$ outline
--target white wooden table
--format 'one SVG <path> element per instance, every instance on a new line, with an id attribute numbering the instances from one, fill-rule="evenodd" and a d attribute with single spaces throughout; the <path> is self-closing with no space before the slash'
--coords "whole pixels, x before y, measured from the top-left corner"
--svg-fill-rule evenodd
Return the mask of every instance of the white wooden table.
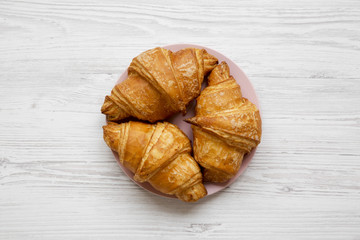
<path id="1" fill-rule="evenodd" d="M 160 239 L 210 238 L 275 239 L 360 239 L 360 1 L 216 1 L 124 1 L 94 0 L 90 1 L 0 0 L 0 239 L 125 239 L 129 238 Z M 121 171 L 103 140 L 101 127 L 105 122 L 100 110 L 104 97 L 110 90 L 121 73 L 126 69 L 132 58 L 144 50 L 173 43 L 192 43 L 210 47 L 233 59 L 245 72 L 253 83 L 261 102 L 263 122 L 263 139 L 254 158 L 246 172 L 230 187 L 219 193 L 193 204 L 157 197 L 138 187 Z"/>

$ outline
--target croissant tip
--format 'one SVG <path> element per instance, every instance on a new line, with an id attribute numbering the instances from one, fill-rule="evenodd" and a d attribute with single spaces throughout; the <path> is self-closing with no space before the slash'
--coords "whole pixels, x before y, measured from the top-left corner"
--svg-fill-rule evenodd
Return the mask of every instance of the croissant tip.
<path id="1" fill-rule="evenodd" d="M 186 119 L 182 120 L 190 124 L 194 124 L 194 118 L 188 118 L 190 119 Z"/>
<path id="2" fill-rule="evenodd" d="M 200 182 L 182 192 L 180 194 L 176 195 L 179 199 L 185 202 L 195 202 L 204 197 L 207 195 L 207 191 L 205 187 L 202 182 Z"/>
<path id="3" fill-rule="evenodd" d="M 104 134 L 110 134 L 111 131 L 115 129 L 113 128 L 118 126 L 119 125 L 113 122 L 107 122 L 107 125 L 102 126 L 102 127 Z"/>
<path id="4" fill-rule="evenodd" d="M 108 95 L 106 95 L 102 106 L 101 109 L 101 111 L 104 115 L 107 110 L 108 110 L 110 102 L 110 99 Z"/>

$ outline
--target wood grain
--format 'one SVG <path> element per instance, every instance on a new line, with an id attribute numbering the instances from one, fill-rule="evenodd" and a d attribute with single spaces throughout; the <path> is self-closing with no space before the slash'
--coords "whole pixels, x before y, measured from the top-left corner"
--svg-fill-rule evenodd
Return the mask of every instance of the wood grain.
<path id="1" fill-rule="evenodd" d="M 126 238 L 169 239 L 200 238 L 229 239 L 233 238 L 262 239 L 360 239 L 360 1 L 352 1 L 214 1 L 102 1 L 98 0 L 88 1 L 69 0 L 63 1 L 19 1 L 1 0 L 0 5 L 0 239 L 113 239 Z M 230 187 L 195 204 L 188 204 L 151 195 L 130 181 L 117 165 L 110 151 L 103 141 L 101 126 L 106 122 L 99 111 L 104 98 L 134 56 L 147 49 L 174 43 L 193 43 L 210 47 L 229 57 L 241 67 L 253 83 L 261 102 L 263 125 L 263 139 L 254 158 L 246 172 Z"/>

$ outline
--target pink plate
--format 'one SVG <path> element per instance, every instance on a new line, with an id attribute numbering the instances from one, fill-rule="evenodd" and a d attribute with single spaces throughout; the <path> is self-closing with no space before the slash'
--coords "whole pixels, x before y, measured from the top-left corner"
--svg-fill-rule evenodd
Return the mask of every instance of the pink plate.
<path id="1" fill-rule="evenodd" d="M 206 49 L 207 52 L 218 58 L 219 62 L 225 61 L 229 66 L 231 75 L 236 79 L 237 83 L 241 86 L 242 94 L 253 103 L 260 109 L 259 102 L 254 89 L 251 83 L 241 69 L 231 60 L 220 53 L 216 51 L 209 48 L 197 45 L 189 44 L 176 44 L 172 45 L 168 45 L 163 47 L 174 52 L 187 47 L 201 48 Z M 245 170 L 249 164 L 255 153 L 256 149 L 255 147 L 249 154 L 245 155 L 243 162 L 237 174 L 232 178 L 228 181 L 224 183 L 204 183 L 205 186 L 209 195 L 213 194 L 225 188 L 234 182 Z M 195 101 L 192 101 L 189 105 L 187 114 L 183 117 L 181 113 L 179 113 L 166 120 L 178 126 L 189 138 L 192 142 L 193 137 L 190 125 L 183 120 L 194 116 Z M 155 189 L 148 183 L 142 183 L 136 182 L 133 178 L 134 174 L 128 169 L 123 166 L 120 162 L 117 153 L 113 152 L 115 157 L 119 164 L 122 169 L 128 177 L 141 187 L 155 194 L 162 196 L 171 198 L 175 198 L 174 196 L 168 195 L 160 192 Z M 126 70 L 120 77 L 117 84 L 123 81 L 128 77 Z"/>

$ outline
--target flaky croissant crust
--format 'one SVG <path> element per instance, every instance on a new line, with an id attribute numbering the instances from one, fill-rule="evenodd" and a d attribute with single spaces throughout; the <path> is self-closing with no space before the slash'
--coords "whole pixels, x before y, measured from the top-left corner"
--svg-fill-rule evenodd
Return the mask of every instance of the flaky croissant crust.
<path id="1" fill-rule="evenodd" d="M 177 112 L 186 112 L 186 105 L 199 95 L 204 76 L 214 68 L 218 60 L 203 49 L 187 48 L 173 53 L 172 51 L 158 47 L 142 53 L 133 59 L 128 69 L 128 78 L 121 83 L 116 85 L 113 89 L 110 96 L 106 96 L 101 111 L 106 114 L 109 121 L 116 121 L 132 116 L 142 120 L 153 122 L 164 119 Z"/>
<path id="2" fill-rule="evenodd" d="M 134 180 L 141 182 L 148 182 L 156 189 L 167 194 L 173 195 L 186 202 L 195 201 L 205 196 L 207 192 L 202 182 L 202 175 L 199 167 L 194 159 L 190 156 L 191 148 L 190 141 L 182 131 L 174 125 L 166 122 L 160 122 L 156 124 L 149 124 L 131 121 L 126 123 L 118 124 L 110 122 L 104 128 L 104 140 L 110 148 L 118 153 L 120 162 L 134 173 Z"/>
<path id="3" fill-rule="evenodd" d="M 256 106 L 247 99 L 242 97 L 240 86 L 236 83 L 235 79 L 231 76 L 228 66 L 224 61 L 213 70 L 208 78 L 209 86 L 203 90 L 197 99 L 196 116 L 185 121 L 193 124 L 194 142 L 194 154 L 195 158 L 204 168 L 204 177 L 206 181 L 221 182 L 226 181 L 233 177 L 239 169 L 244 155 L 249 152 L 260 143 L 261 135 L 261 120 L 259 111 Z"/>

